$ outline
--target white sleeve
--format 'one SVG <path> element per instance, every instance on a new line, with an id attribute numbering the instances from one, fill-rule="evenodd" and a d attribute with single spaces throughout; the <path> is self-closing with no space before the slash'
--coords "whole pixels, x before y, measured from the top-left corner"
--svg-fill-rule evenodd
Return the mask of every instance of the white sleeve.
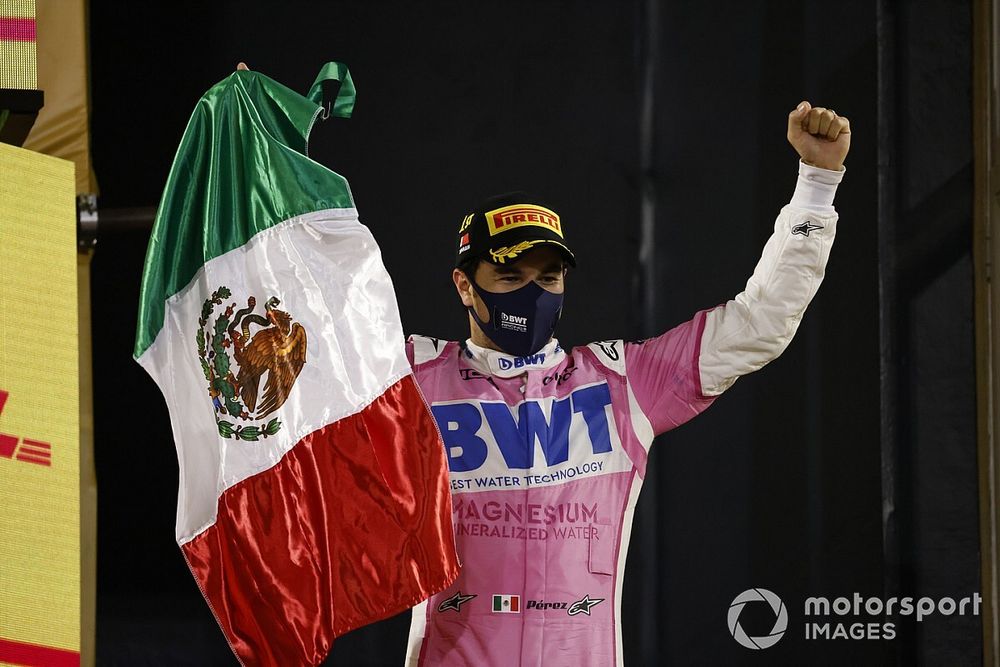
<path id="1" fill-rule="evenodd" d="M 834 239 L 838 217 L 833 205 L 834 195 L 844 173 L 817 168 L 800 162 L 798 182 L 791 202 L 780 210 L 771 236 L 765 245 L 762 256 L 744 290 L 731 301 L 708 312 L 702 337 L 699 366 L 703 395 L 710 396 L 721 394 L 741 376 L 759 369 L 780 355 L 791 341 L 806 308 L 819 288 Z"/>

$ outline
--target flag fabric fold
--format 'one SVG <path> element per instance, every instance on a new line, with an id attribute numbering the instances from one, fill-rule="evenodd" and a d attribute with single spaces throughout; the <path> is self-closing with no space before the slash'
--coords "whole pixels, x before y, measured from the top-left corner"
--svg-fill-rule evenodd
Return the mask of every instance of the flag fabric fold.
<path id="1" fill-rule="evenodd" d="M 306 156 L 308 133 L 319 115 L 350 116 L 355 91 L 345 66 L 335 63 L 325 66 L 307 98 L 258 73 L 239 70 L 209 90 L 197 104 L 178 149 L 157 214 L 144 268 L 134 356 L 158 384 L 168 405 L 180 469 L 176 538 L 197 582 L 241 664 L 310 665 L 322 662 L 337 635 L 404 610 L 448 586 L 457 574 L 447 473 L 439 432 L 410 371 L 392 284 L 370 231 L 360 223 L 347 180 Z M 329 79 L 340 85 L 336 99 L 325 109 L 320 103 Z"/>

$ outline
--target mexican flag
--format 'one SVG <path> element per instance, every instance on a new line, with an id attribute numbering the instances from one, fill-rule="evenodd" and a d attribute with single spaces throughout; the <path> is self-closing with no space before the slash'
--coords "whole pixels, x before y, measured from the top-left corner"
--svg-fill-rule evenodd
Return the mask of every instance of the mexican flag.
<path id="1" fill-rule="evenodd" d="M 520 595 L 501 595 L 497 594 L 493 596 L 493 607 L 492 611 L 495 613 L 520 613 Z"/>
<path id="2" fill-rule="evenodd" d="M 457 575 L 447 471 L 439 433 L 408 366 L 393 287 L 370 231 L 360 223 L 347 180 L 307 157 L 307 136 L 320 114 L 349 117 L 354 103 L 354 86 L 344 65 L 329 63 L 306 98 L 258 73 L 239 70 L 209 90 L 198 102 L 178 149 L 155 221 L 144 270 L 134 356 L 158 384 L 168 405 L 180 469 L 176 538 L 189 567 L 239 660 L 244 664 L 313 665 L 323 661 L 336 635 L 406 609 L 448 586 Z M 324 90 L 340 82 L 332 108 L 321 106 Z"/>

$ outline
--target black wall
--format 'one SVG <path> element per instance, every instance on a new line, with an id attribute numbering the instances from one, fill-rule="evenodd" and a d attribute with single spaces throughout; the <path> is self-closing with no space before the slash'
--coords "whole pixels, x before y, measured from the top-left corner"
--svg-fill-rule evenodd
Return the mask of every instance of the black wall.
<path id="1" fill-rule="evenodd" d="M 644 549 L 633 555 L 648 562 L 630 588 L 654 615 L 641 626 L 641 665 L 665 654 L 684 664 L 879 664 L 886 648 L 878 641 L 806 641 L 802 635 L 802 603 L 808 595 L 873 595 L 881 593 L 881 542 L 878 422 L 879 411 L 876 213 L 875 18 L 871 3 L 842 3 L 832 23 L 821 3 L 724 3 L 725 12 L 709 12 L 699 3 L 663 3 L 661 9 L 657 80 L 654 178 L 657 203 L 654 302 L 650 319 L 653 332 L 693 310 L 721 302 L 741 288 L 794 185 L 795 154 L 784 139 L 786 114 L 802 99 L 833 108 L 852 120 L 852 149 L 836 203 L 841 218 L 825 281 L 787 352 L 761 372 L 740 380 L 700 419 L 660 439 L 651 459 L 655 473 L 643 501 Z M 756 655 L 729 639 L 723 613 L 736 594 L 755 585 L 774 591 L 789 605 L 791 631 L 775 646 Z M 774 617 L 760 618 L 756 634 L 767 634 Z"/>
<path id="2" fill-rule="evenodd" d="M 980 660 L 978 619 L 953 617 L 900 625 L 896 640 L 808 641 L 801 637 L 801 603 L 808 595 L 970 595 L 978 585 L 969 244 L 971 233 L 969 6 L 965 3 L 829 3 L 628 1 L 467 3 L 447 2 L 207 3 L 182 8 L 174 4 L 94 2 L 90 6 L 94 157 L 105 209 L 156 204 L 190 110 L 202 92 L 231 71 L 238 60 L 304 92 L 323 61 L 347 61 L 359 92 L 354 119 L 317 125 L 309 154 L 349 178 L 362 218 L 373 230 L 396 285 L 405 330 L 456 338 L 468 331 L 450 282 L 451 234 L 467 206 L 485 195 L 517 188 L 541 193 L 563 217 L 581 265 L 570 277 L 565 315 L 558 334 L 565 344 L 656 333 L 740 292 L 795 181 L 796 157 L 784 138 L 786 114 L 803 98 L 852 118 L 853 146 L 837 202 L 841 220 L 826 280 L 787 353 L 758 374 L 741 379 L 704 416 L 657 441 L 635 523 L 623 604 L 623 630 L 629 664 L 974 664 Z M 98 652 L 100 664 L 236 664 L 172 541 L 178 471 L 165 406 L 154 385 L 130 359 L 146 231 L 101 234 L 93 268 L 99 529 Z M 773 648 L 753 653 L 731 639 L 725 617 L 733 597 L 751 586 L 769 588 L 790 606 L 790 632 Z M 409 618 L 404 614 L 338 639 L 327 665 L 401 664 Z M 774 619 L 747 610 L 746 630 L 764 635 Z M 933 262 L 917 252 L 924 247 L 953 249 Z M 652 233 L 639 225 L 643 210 L 651 213 Z M 887 487 L 895 512 L 884 521 Z"/>
<path id="3" fill-rule="evenodd" d="M 975 530 L 977 490 L 973 333 L 972 255 L 971 251 L 973 156 L 970 115 L 971 83 L 969 64 L 971 57 L 970 10 L 962 3 L 885 3 L 882 11 L 886 51 L 881 68 L 885 82 L 880 94 L 894 127 L 882 137 L 886 145 L 880 219 L 881 255 L 888 277 L 883 308 L 883 342 L 888 354 L 887 379 L 896 398 L 883 407 L 890 428 L 883 432 L 883 450 L 898 482 L 893 494 L 882 492 L 894 509 L 888 539 L 887 583 L 902 591 L 915 590 L 934 598 L 979 589 L 979 541 Z M 981 626 L 969 618 L 949 623 L 908 623 L 903 630 L 914 639 L 900 647 L 903 664 L 922 660 L 929 664 L 967 664 L 982 661 L 977 646 Z"/>

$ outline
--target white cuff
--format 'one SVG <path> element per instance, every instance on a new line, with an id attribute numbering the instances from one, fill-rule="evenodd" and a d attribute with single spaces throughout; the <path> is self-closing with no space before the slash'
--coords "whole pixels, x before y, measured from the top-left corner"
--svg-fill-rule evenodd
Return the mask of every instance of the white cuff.
<path id="1" fill-rule="evenodd" d="M 792 207 L 802 208 L 820 214 L 831 214 L 835 212 L 833 204 L 837 188 L 847 170 L 843 168 L 839 171 L 833 171 L 809 165 L 799 160 L 799 173 L 795 190 L 790 203 Z"/>

